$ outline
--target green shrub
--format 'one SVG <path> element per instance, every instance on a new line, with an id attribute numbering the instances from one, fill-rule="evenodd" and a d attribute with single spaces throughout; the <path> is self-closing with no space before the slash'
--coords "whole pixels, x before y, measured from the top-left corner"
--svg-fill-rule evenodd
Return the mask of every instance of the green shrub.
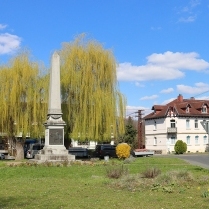
<path id="1" fill-rule="evenodd" d="M 204 190 L 206 191 L 202 192 L 202 197 L 205 198 L 209 197 L 209 191 L 208 190 Z"/>
<path id="2" fill-rule="evenodd" d="M 129 157 L 130 155 L 131 147 L 126 143 L 121 143 L 117 145 L 116 149 L 116 153 L 119 159 L 125 159 Z"/>
<path id="3" fill-rule="evenodd" d="M 174 149 L 177 155 L 178 154 L 182 154 L 186 152 L 187 150 L 187 144 L 181 140 L 178 140 L 175 144 Z"/>

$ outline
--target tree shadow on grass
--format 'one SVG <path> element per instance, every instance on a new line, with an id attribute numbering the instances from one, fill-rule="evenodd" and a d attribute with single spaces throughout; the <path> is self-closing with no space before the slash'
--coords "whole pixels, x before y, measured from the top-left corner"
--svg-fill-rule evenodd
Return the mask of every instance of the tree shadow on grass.
<path id="1" fill-rule="evenodd" d="M 7 198 L 0 197 L 0 209 L 9 208 L 24 208 L 25 204 L 24 200 L 23 202 L 18 196 L 18 198 L 10 197 L 5 197 Z"/>

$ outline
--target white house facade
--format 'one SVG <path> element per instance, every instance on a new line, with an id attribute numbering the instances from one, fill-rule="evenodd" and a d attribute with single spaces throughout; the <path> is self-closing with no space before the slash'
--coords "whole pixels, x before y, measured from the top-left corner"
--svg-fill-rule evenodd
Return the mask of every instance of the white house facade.
<path id="1" fill-rule="evenodd" d="M 165 105 L 154 105 L 152 109 L 154 111 L 148 115 L 144 117 L 145 125 L 145 145 L 147 149 L 155 150 L 155 152 L 161 154 L 165 154 L 174 152 L 174 146 L 177 140 L 183 140 L 187 145 L 187 152 L 205 152 L 208 148 L 208 134 L 206 130 L 207 122 L 209 119 L 209 100 L 195 100 L 195 98 L 183 99 L 183 95 L 179 95 L 176 99 L 169 103 Z"/>

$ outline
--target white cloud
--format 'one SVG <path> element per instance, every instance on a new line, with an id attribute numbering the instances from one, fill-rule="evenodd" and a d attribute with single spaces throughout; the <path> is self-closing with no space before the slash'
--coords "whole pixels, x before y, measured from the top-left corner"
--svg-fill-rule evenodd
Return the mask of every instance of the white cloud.
<path id="1" fill-rule="evenodd" d="M 117 76 L 118 80 L 125 81 L 137 81 L 156 80 L 168 80 L 173 79 L 180 78 L 184 76 L 184 73 L 183 73 L 177 69 L 168 69 L 162 66 L 153 65 L 149 64 L 144 66 L 134 66 L 130 64 L 132 63 L 121 63 L 117 69 Z"/>
<path id="2" fill-rule="evenodd" d="M 146 96 L 139 99 L 141 100 L 152 100 L 158 98 L 158 95 L 153 95 L 151 96 Z"/>
<path id="3" fill-rule="evenodd" d="M 161 91 L 159 92 L 161 93 L 165 93 L 165 94 L 173 92 L 175 90 L 172 88 L 167 88 L 169 89 L 165 89 Z"/>
<path id="4" fill-rule="evenodd" d="M 14 35 L 7 33 L 3 33 L 5 34 L 0 34 L 0 54 L 7 54 L 15 52 L 20 46 L 21 40 L 21 38 L 15 35 Z"/>
<path id="5" fill-rule="evenodd" d="M 190 2 L 190 6 L 193 7 L 195 7 L 199 5 L 201 1 L 199 0 L 191 0 Z"/>
<path id="6" fill-rule="evenodd" d="M 162 66 L 169 69 L 189 70 L 197 70 L 195 71 L 203 70 L 209 68 L 209 63 L 203 60 L 204 59 L 199 59 L 198 60 L 199 56 L 198 54 L 194 52 L 186 53 L 177 52 L 175 53 L 168 51 L 163 54 L 157 54 L 155 53 L 148 57 L 148 63 L 151 63 L 155 65 Z"/>
<path id="7" fill-rule="evenodd" d="M 179 22 L 186 22 L 184 23 L 189 22 L 194 22 L 196 19 L 196 15 L 192 16 L 184 17 L 179 18 Z"/>
<path id="8" fill-rule="evenodd" d="M 157 31 L 155 30 L 159 30 L 163 29 L 159 26 L 157 27 L 151 27 L 151 30 Z"/>
<path id="9" fill-rule="evenodd" d="M 117 74 L 118 80 L 123 81 L 136 81 L 157 80 L 168 80 L 180 78 L 184 76 L 184 70 L 193 70 L 198 71 L 205 70 L 209 67 L 209 63 L 202 59 L 199 59 L 199 55 L 195 52 L 187 53 L 177 52 L 175 53 L 168 51 L 166 53 L 160 54 L 155 53 L 147 57 L 147 64 L 145 65 L 139 66 L 135 66 L 130 63 L 120 63 L 117 69 Z"/>
<path id="10" fill-rule="evenodd" d="M 185 93 L 194 95 L 195 94 L 200 94 L 204 92 L 209 90 L 209 85 L 205 83 L 199 82 L 200 83 L 195 83 L 195 86 L 194 87 L 190 86 L 182 85 L 177 85 L 177 90 L 181 93 Z"/>
<path id="11" fill-rule="evenodd" d="M 169 98 L 171 99 L 164 100 L 162 103 L 162 105 L 165 105 L 176 99 L 177 98 Z"/>
<path id="12" fill-rule="evenodd" d="M 195 99 L 200 100 L 209 100 L 209 96 L 204 96 L 200 97 L 196 97 Z"/>
<path id="13" fill-rule="evenodd" d="M 181 9 L 180 10 L 179 14 L 182 15 L 182 13 L 184 17 L 180 17 L 179 20 L 179 22 L 189 23 L 190 22 L 194 22 L 197 18 L 197 16 L 198 12 L 196 11 L 195 10 L 198 5 L 200 5 L 200 0 L 191 0 L 188 5 L 184 7 Z"/>
<path id="14" fill-rule="evenodd" d="M 135 82 L 135 85 L 138 87 L 144 87 L 146 85 L 139 83 L 141 82 Z"/>
<path id="15" fill-rule="evenodd" d="M 190 7 L 186 6 L 182 8 L 181 12 L 189 12 L 189 8 Z"/>
<path id="16" fill-rule="evenodd" d="M 2 30 L 6 28 L 8 26 L 4 24 L 0 24 L 0 30 Z"/>

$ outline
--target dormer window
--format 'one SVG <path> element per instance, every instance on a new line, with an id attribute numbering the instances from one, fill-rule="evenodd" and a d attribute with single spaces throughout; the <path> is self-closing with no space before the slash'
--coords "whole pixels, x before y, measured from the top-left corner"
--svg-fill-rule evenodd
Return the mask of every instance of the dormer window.
<path id="1" fill-rule="evenodd" d="M 186 108 L 186 113 L 189 113 L 190 112 L 189 107 L 188 105 Z"/>
<path id="2" fill-rule="evenodd" d="M 202 108 L 202 113 L 207 113 L 207 109 L 206 105 L 203 105 Z"/>

